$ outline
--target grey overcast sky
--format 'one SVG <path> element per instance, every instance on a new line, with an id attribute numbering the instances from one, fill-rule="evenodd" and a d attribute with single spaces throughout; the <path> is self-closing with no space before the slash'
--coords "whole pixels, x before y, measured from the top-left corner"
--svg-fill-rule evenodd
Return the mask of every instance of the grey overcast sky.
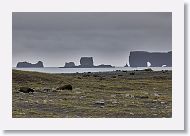
<path id="1" fill-rule="evenodd" d="M 12 15 L 12 28 L 13 64 L 12 62 L 14 68 L 19 61 L 27 61 L 35 64 L 39 60 L 43 61 L 45 66 L 64 66 L 65 62 L 73 61 L 77 65 L 79 65 L 80 56 L 93 56 L 95 65 L 104 64 L 110 64 L 114 66 L 124 66 L 128 61 L 130 51 L 156 51 L 166 52 L 172 50 L 172 13 L 168 12 L 121 12 L 117 13 L 105 12 L 101 13 L 101 12 L 92 13 L 88 12 L 84 13 L 76 12 L 61 12 L 57 13 L 37 12 L 14 12 Z"/>

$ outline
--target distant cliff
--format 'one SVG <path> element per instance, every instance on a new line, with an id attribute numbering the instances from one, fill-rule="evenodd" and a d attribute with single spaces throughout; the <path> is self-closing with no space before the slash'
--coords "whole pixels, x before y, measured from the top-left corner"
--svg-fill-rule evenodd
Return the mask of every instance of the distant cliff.
<path id="1" fill-rule="evenodd" d="M 17 66 L 15 67 L 20 68 L 40 68 L 44 67 L 43 64 L 43 62 L 42 61 L 38 61 L 36 64 L 32 64 L 28 62 L 18 62 Z"/>
<path id="2" fill-rule="evenodd" d="M 130 67 L 147 67 L 147 63 L 148 61 L 151 65 L 151 67 L 160 67 L 164 66 L 171 67 L 172 65 L 172 51 L 168 52 L 154 52 L 138 51 L 132 51 L 131 53 L 130 51 L 129 61 Z"/>

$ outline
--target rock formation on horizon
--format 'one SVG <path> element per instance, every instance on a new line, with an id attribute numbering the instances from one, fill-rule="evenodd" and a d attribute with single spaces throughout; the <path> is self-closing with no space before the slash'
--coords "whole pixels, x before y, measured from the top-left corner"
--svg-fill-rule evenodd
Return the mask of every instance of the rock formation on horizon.
<path id="1" fill-rule="evenodd" d="M 81 57 L 80 62 L 80 63 L 79 67 L 84 68 L 90 68 L 94 67 L 93 61 L 93 57 Z"/>
<path id="2" fill-rule="evenodd" d="M 72 68 L 76 67 L 74 62 L 67 62 L 69 63 L 66 62 L 64 67 L 67 68 Z"/>
<path id="3" fill-rule="evenodd" d="M 94 67 L 101 68 L 112 68 L 114 66 L 102 64 Z"/>
<path id="4" fill-rule="evenodd" d="M 130 52 L 129 61 L 130 67 L 147 67 L 147 62 L 148 62 L 152 65 L 149 67 L 161 67 L 163 66 L 172 67 L 172 51 L 166 52 L 154 52 L 138 51 L 132 51 Z"/>
<path id="5" fill-rule="evenodd" d="M 35 64 L 30 63 L 25 61 L 26 62 L 18 62 L 16 67 L 19 68 L 43 68 L 44 66 L 42 61 L 39 61 Z"/>

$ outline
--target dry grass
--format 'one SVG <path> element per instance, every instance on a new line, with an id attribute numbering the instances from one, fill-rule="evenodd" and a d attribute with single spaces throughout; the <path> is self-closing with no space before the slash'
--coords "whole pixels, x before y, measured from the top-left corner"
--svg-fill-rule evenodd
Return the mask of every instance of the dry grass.
<path id="1" fill-rule="evenodd" d="M 164 117 L 168 118 L 172 117 L 172 72 L 170 71 L 165 72 L 159 71 L 132 71 L 136 74 L 130 75 L 131 72 L 123 71 L 99 73 L 87 73 L 79 74 L 81 73 L 71 74 L 50 74 L 13 70 L 13 105 L 12 114 L 14 118 L 38 118 L 36 117 L 45 118 L 91 118 L 89 117 L 98 118 L 160 118 Z M 18 92 L 19 88 L 24 86 L 32 88 L 36 91 L 32 94 Z M 56 88 L 70 83 L 73 86 L 73 90 L 56 90 Z"/>

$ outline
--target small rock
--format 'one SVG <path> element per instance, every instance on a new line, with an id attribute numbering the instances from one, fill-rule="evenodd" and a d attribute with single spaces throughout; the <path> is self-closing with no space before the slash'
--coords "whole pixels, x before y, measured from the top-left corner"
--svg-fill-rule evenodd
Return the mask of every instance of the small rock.
<path id="1" fill-rule="evenodd" d="M 130 94 L 125 94 L 125 97 L 130 97 Z"/>
<path id="2" fill-rule="evenodd" d="M 130 75 L 135 75 L 135 72 L 131 72 Z"/>
<path id="3" fill-rule="evenodd" d="M 33 93 L 35 91 L 33 89 L 26 87 L 22 87 L 17 91 L 25 93 Z"/>
<path id="4" fill-rule="evenodd" d="M 134 98 L 143 99 L 148 99 L 150 97 L 146 96 L 134 96 Z"/>
<path id="5" fill-rule="evenodd" d="M 69 84 L 67 85 L 65 85 L 57 88 L 57 90 L 72 90 L 72 86 Z"/>
<path id="6" fill-rule="evenodd" d="M 46 104 L 47 102 L 47 100 L 43 100 L 43 103 Z"/>
<path id="7" fill-rule="evenodd" d="M 128 114 L 133 115 L 135 114 L 131 112 L 131 113 Z"/>
<path id="8" fill-rule="evenodd" d="M 166 103 L 162 101 L 161 104 L 165 104 Z"/>
<path id="9" fill-rule="evenodd" d="M 114 98 L 117 96 L 114 94 L 112 95 L 110 96 Z"/>
<path id="10" fill-rule="evenodd" d="M 105 80 L 107 78 L 103 77 L 99 77 L 99 80 Z"/>
<path id="11" fill-rule="evenodd" d="M 50 92 L 51 89 L 47 88 L 45 88 L 44 87 L 43 92 Z"/>
<path id="12" fill-rule="evenodd" d="M 113 99 L 112 104 L 117 104 L 120 103 L 116 101 L 118 100 L 114 100 Z"/>
<path id="13" fill-rule="evenodd" d="M 106 106 L 100 106 L 100 108 L 104 108 Z"/>
<path id="14" fill-rule="evenodd" d="M 156 97 L 159 97 L 160 95 L 156 93 L 154 93 L 155 98 Z"/>
<path id="15" fill-rule="evenodd" d="M 79 99 L 83 99 L 84 97 L 85 96 L 80 96 Z"/>
<path id="16" fill-rule="evenodd" d="M 95 104 L 98 105 L 102 106 L 106 104 L 105 103 L 104 100 L 99 100 L 101 101 L 96 101 Z"/>

